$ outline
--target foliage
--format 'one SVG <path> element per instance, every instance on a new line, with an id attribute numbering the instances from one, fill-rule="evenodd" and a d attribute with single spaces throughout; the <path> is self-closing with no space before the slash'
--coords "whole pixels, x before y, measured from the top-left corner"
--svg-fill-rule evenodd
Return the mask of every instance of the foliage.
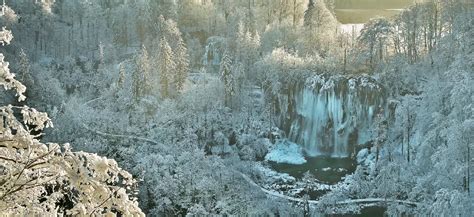
<path id="1" fill-rule="evenodd" d="M 11 31 L 15 33 L 15 43 L 0 56 L 0 85 L 14 90 L 21 102 L 28 96 L 28 105 L 49 112 L 48 116 L 13 100 L 11 96 L 2 93 L 2 104 L 15 104 L 2 107 L 2 136 L 11 141 L 0 141 L 1 168 L 1 207 L 15 208 L 5 212 L 25 211 L 19 215 L 42 214 L 104 214 L 109 211 L 126 215 L 128 211 L 142 214 L 131 191 L 138 185 L 128 173 L 118 167 L 117 162 L 140 180 L 140 207 L 149 215 L 302 215 L 302 206 L 268 198 L 253 185 L 247 183 L 242 173 L 265 183 L 267 177 L 256 171 L 275 137 L 280 126 L 273 122 L 276 104 L 290 102 L 289 96 L 300 89 L 308 77 L 316 74 L 350 76 L 363 72 L 369 73 L 385 87 L 387 106 L 370 127 L 374 133 L 368 158 L 342 183 L 347 186 L 324 195 L 317 209 L 326 213 L 361 211 L 357 205 L 333 206 L 338 200 L 374 197 L 416 202 L 417 206 L 386 203 L 388 215 L 465 215 L 470 213 L 473 183 L 469 170 L 472 166 L 472 104 L 473 33 L 472 5 L 463 5 L 464 1 L 434 0 L 414 5 L 395 17 L 373 19 L 362 29 L 360 37 L 342 32 L 336 19 L 333 0 L 264 0 L 260 1 L 238 0 L 144 0 L 138 1 L 82 0 L 42 1 L 18 0 L 11 3 L 13 9 L 3 6 L 5 28 L 0 34 L 0 42 L 7 45 L 12 40 Z M 211 70 L 202 57 L 207 49 L 211 49 L 213 39 L 219 39 L 219 49 L 215 49 L 220 70 Z M 70 147 L 46 141 L 71 142 L 76 150 L 98 153 L 115 161 L 84 152 L 72 152 Z M 354 96 L 370 101 L 372 96 L 358 93 Z M 4 55 L 13 62 L 12 73 L 4 59 Z M 55 128 L 46 128 L 50 118 L 54 120 Z M 20 17 L 13 10 L 21 11 Z"/>
<path id="2" fill-rule="evenodd" d="M 47 213 L 51 215 L 65 214 L 70 215 L 86 215 L 109 214 L 135 215 L 140 216 L 144 215 L 139 207 L 136 199 L 131 193 L 136 184 L 131 174 L 119 168 L 116 161 L 84 152 L 72 152 L 69 144 L 60 145 L 55 143 L 42 144 L 38 138 L 46 127 L 52 127 L 51 121 L 46 113 L 40 112 L 27 106 L 16 106 L 8 105 L 0 107 L 0 165 L 1 169 L 0 178 L 0 208 L 3 214 L 12 215 L 43 215 Z M 0 83 L 6 89 L 15 89 L 19 101 L 25 100 L 24 93 L 26 89 L 9 71 L 9 63 L 5 62 L 1 53 L 2 73 L 2 79 Z M 12 38 L 11 32 L 3 31 L 4 41 L 9 43 Z"/>
<path id="3" fill-rule="evenodd" d="M 383 61 L 386 51 L 386 42 L 392 35 L 394 31 L 390 23 L 387 19 L 383 18 L 376 19 L 371 19 L 368 23 L 364 24 L 364 28 L 362 29 L 359 37 L 358 38 L 359 43 L 363 46 L 362 51 L 366 47 L 368 48 L 368 52 L 369 62 L 370 67 L 374 67 L 375 63 L 375 57 L 379 56 L 378 57 L 379 62 Z M 378 49 L 375 47 L 378 46 Z"/>

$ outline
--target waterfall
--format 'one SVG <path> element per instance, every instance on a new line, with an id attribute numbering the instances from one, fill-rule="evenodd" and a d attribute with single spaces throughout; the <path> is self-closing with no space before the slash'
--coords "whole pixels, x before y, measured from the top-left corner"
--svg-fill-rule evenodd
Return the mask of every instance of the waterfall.
<path id="1" fill-rule="evenodd" d="M 371 129 L 373 122 L 374 116 L 380 112 L 384 111 L 386 105 L 383 88 L 376 83 L 375 79 L 368 76 L 359 76 L 350 78 L 343 76 L 330 76 L 318 75 L 308 79 L 304 85 L 300 85 L 292 96 L 287 100 L 293 100 L 288 109 L 284 108 L 281 111 L 293 113 L 291 114 L 281 114 L 289 117 L 289 122 L 288 136 L 290 140 L 301 145 L 306 153 L 311 156 L 322 155 L 329 155 L 333 157 L 347 157 L 353 150 L 354 145 L 367 143 L 371 138 Z"/>
<path id="2" fill-rule="evenodd" d="M 225 46 L 225 39 L 221 37 L 215 36 L 214 36 L 207 39 L 204 56 L 203 56 L 202 60 L 202 64 L 205 66 L 212 67 L 218 67 L 220 63 Z"/>

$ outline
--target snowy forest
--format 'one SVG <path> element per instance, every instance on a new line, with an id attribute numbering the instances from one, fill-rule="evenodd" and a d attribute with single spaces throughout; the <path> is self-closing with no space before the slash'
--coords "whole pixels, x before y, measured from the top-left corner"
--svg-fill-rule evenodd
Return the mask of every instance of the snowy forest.
<path id="1" fill-rule="evenodd" d="M 471 0 L 2 0 L 0 17 L 0 110 L 0 216 L 365 216 L 450 216 L 469 217 L 474 215 L 474 4 Z"/>

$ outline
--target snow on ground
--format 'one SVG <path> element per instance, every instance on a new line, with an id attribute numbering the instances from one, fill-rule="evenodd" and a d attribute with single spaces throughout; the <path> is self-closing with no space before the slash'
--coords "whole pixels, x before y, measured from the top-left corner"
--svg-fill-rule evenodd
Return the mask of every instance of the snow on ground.
<path id="1" fill-rule="evenodd" d="M 265 181 L 270 184 L 277 183 L 292 183 L 296 182 L 296 179 L 290 175 L 286 173 L 280 173 L 273 170 L 267 167 L 266 167 L 259 163 L 256 163 L 255 166 L 256 169 L 262 173 L 265 178 Z"/>
<path id="2" fill-rule="evenodd" d="M 369 154 L 369 150 L 367 148 L 363 148 L 365 149 L 360 150 L 357 155 L 356 157 L 357 161 L 358 164 L 362 164 L 367 158 Z"/>
<path id="3" fill-rule="evenodd" d="M 264 191 L 269 194 L 276 195 L 287 197 L 300 197 L 302 192 L 306 190 L 311 190 L 312 192 L 323 191 L 330 191 L 335 189 L 339 189 L 347 186 L 348 184 L 344 182 L 341 182 L 334 185 L 330 185 L 322 183 L 319 183 L 316 179 L 298 180 L 290 175 L 286 173 L 281 173 L 273 170 L 259 163 L 254 164 L 254 168 L 261 173 L 262 177 L 258 185 L 260 188 L 265 189 Z M 339 186 L 344 185 L 346 186 Z"/>
<path id="4" fill-rule="evenodd" d="M 307 162 L 303 155 L 302 148 L 297 144 L 291 142 L 287 140 L 282 140 L 277 143 L 269 153 L 265 156 L 265 160 L 270 161 L 272 161 L 278 163 L 285 163 L 290 164 L 299 165 L 303 164 Z"/>
<path id="5" fill-rule="evenodd" d="M 370 151 L 369 149 L 365 148 L 361 150 L 360 150 L 357 155 L 356 157 L 358 165 L 360 165 L 366 167 L 371 171 L 374 171 L 375 169 L 375 159 L 376 157 L 374 153 L 375 152 L 374 150 Z"/>

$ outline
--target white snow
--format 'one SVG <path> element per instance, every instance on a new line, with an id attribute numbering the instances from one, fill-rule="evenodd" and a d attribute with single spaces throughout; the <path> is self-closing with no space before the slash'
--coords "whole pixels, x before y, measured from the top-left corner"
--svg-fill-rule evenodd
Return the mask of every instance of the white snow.
<path id="1" fill-rule="evenodd" d="M 284 163 L 298 165 L 303 164 L 307 162 L 303 155 L 302 148 L 297 144 L 290 142 L 287 140 L 283 140 L 279 142 L 278 142 L 269 153 L 265 156 L 265 160 L 270 161 L 272 161 L 278 163 Z"/>
<path id="2" fill-rule="evenodd" d="M 264 166 L 259 163 L 255 163 L 255 168 L 261 172 L 266 178 L 265 177 L 265 181 L 271 184 L 276 183 L 292 183 L 296 182 L 296 178 L 295 178 L 290 175 L 286 173 L 280 173 L 273 170 Z"/>
<path id="3" fill-rule="evenodd" d="M 359 164 L 360 164 L 366 160 L 368 155 L 369 155 L 369 150 L 367 148 L 363 148 L 365 149 L 360 150 L 357 155 L 356 157 L 358 165 Z"/>
<path id="4" fill-rule="evenodd" d="M 363 148 L 365 149 L 360 150 L 357 155 L 356 157 L 357 161 L 358 164 L 367 167 L 371 171 L 375 170 L 375 159 L 376 157 L 374 153 L 376 152 L 372 151 L 371 151 L 367 148 Z"/>

